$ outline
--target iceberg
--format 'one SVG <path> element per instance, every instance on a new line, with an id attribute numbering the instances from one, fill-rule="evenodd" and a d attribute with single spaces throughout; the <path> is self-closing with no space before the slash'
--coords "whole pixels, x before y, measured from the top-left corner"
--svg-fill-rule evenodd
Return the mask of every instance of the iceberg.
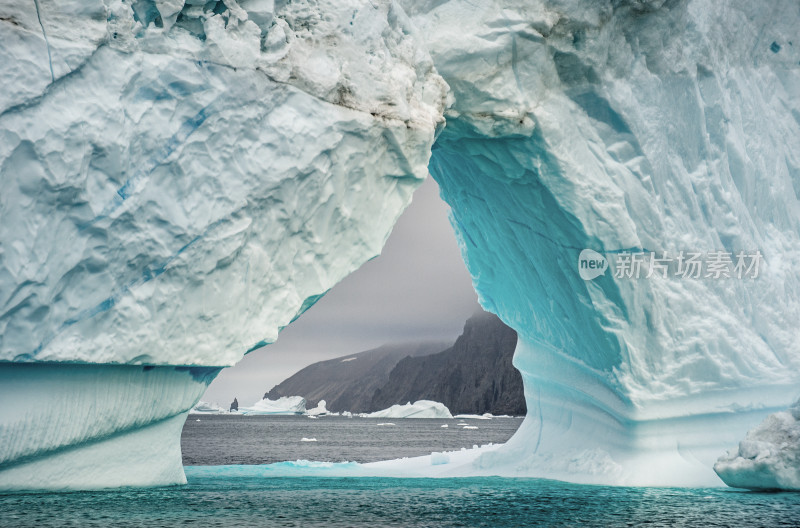
<path id="1" fill-rule="evenodd" d="M 306 414 L 306 400 L 298 396 L 293 396 L 289 397 L 282 397 L 276 400 L 265 398 L 256 402 L 252 406 L 246 407 L 240 407 L 239 413 L 247 415 L 299 415 Z"/>
<path id="2" fill-rule="evenodd" d="M 719 485 L 713 462 L 768 415 L 782 410 L 797 398 L 800 379 L 800 151 L 800 46 L 794 43 L 800 19 L 796 1 L 624 0 L 610 2 L 501 0 L 260 2 L 42 2 L 4 2 L 0 30 L 2 92 L 0 100 L 0 376 L 4 407 L 0 422 L 0 489 L 180 484 L 179 426 L 218 371 L 268 343 L 342 278 L 380 251 L 390 229 L 429 170 L 439 185 L 481 304 L 518 332 L 514 364 L 523 376 L 528 416 L 509 443 L 436 465 L 444 471 L 463 461 L 477 474 L 536 476 L 580 482 L 635 485 Z M 759 439 L 776 437 L 766 431 L 730 461 L 735 467 L 788 460 Z M 764 259 L 757 273 L 736 277 L 722 264 L 741 253 Z M 696 276 L 678 277 L 684 254 L 696 253 L 717 263 Z M 618 263 L 645 265 L 642 276 Z"/>
<path id="3" fill-rule="evenodd" d="M 330 414 L 326 407 L 326 400 L 320 400 L 315 408 L 310 409 L 306 411 L 306 414 L 311 417 L 314 417 L 322 415 L 326 415 Z"/>
<path id="4" fill-rule="evenodd" d="M 189 414 L 227 414 L 228 410 L 225 409 L 214 403 L 205 402 L 201 400 L 197 402 L 193 408 L 189 412 Z"/>
<path id="5" fill-rule="evenodd" d="M 787 410 L 772 414 L 754 429 L 748 432 L 737 448 L 720 457 L 714 466 L 714 470 L 727 485 L 734 487 L 755 490 L 800 490 L 800 399 Z"/>
<path id="6" fill-rule="evenodd" d="M 783 409 L 797 397 L 800 384 L 800 268 L 800 98 L 800 51 L 795 34 L 800 18 L 795 1 L 756 4 L 742 0 L 636 1 L 606 2 L 555 1 L 422 2 L 407 0 L 400 2 L 420 31 L 436 67 L 451 88 L 453 103 L 445 112 L 447 124 L 434 145 L 429 168 L 451 210 L 451 219 L 481 304 L 519 333 L 514 363 L 523 375 L 528 413 L 523 425 L 506 445 L 481 457 L 475 466 L 515 474 L 590 483 L 638 485 L 722 485 L 712 468 L 715 460 L 769 413 Z M 697 279 L 677 275 L 680 252 L 736 256 L 743 252 L 764 257 L 758 277 L 714 276 L 705 266 Z M 578 260 L 586 249 L 607 260 L 596 276 L 582 275 Z M 617 263 L 634 253 L 647 264 L 638 279 Z M 673 258 L 671 266 L 648 268 L 654 258 Z"/>
<path id="7" fill-rule="evenodd" d="M 409 402 L 403 405 L 394 405 L 386 409 L 370 413 L 366 413 L 361 416 L 368 418 L 441 418 L 451 419 L 453 418 L 449 410 L 442 403 L 426 400 L 420 400 L 413 403 Z"/>
<path id="8" fill-rule="evenodd" d="M 283 3 L 226 0 L 206 2 L 41 1 L 28 3 L 3 1 L 0 22 L 0 179 L 0 376 L 37 389 L 37 413 L 5 411 L 0 426 L 0 489 L 165 485 L 185 482 L 180 461 L 180 425 L 219 368 L 235 364 L 244 354 L 274 341 L 280 331 L 353 270 L 379 253 L 391 229 L 425 176 L 435 133 L 443 123 L 446 87 L 406 16 L 395 3 L 359 0 Z M 4 408 L 25 409 L 24 393 L 0 384 Z M 61 392 L 95 375 L 97 393 L 81 390 L 62 399 Z"/>

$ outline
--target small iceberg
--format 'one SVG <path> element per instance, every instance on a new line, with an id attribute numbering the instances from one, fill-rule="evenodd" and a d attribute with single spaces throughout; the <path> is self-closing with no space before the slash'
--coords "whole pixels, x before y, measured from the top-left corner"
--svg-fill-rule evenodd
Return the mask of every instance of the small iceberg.
<path id="1" fill-rule="evenodd" d="M 395 426 L 396 424 L 390 422 L 386 422 L 384 423 L 379 423 L 376 425 L 381 426 Z"/>
<path id="2" fill-rule="evenodd" d="M 495 416 L 488 412 L 481 415 L 477 414 L 458 414 L 453 417 L 459 419 L 467 419 L 490 420 Z"/>
<path id="3" fill-rule="evenodd" d="M 800 490 L 800 418 L 800 399 L 787 410 L 771 414 L 759 425 L 747 433 L 737 447 L 720 457 L 714 466 L 714 470 L 728 486 L 754 490 Z"/>
<path id="4" fill-rule="evenodd" d="M 476 430 L 479 428 L 476 426 L 465 425 L 467 426 L 463 426 L 462 429 Z"/>
<path id="5" fill-rule="evenodd" d="M 394 405 L 386 409 L 364 415 L 365 417 L 374 418 L 452 418 L 452 415 L 447 407 L 441 403 L 428 400 L 420 400 L 413 403 L 408 403 L 404 405 Z"/>
<path id="6" fill-rule="evenodd" d="M 198 403 L 190 410 L 189 414 L 226 414 L 228 411 L 221 407 L 215 404 L 202 401 L 198 401 Z"/>
<path id="7" fill-rule="evenodd" d="M 448 424 L 444 424 L 439 427 L 443 428 L 447 428 L 449 427 Z"/>
<path id="8" fill-rule="evenodd" d="M 317 442 L 317 439 L 315 438 L 310 438 L 304 437 L 299 441 L 304 442 Z"/>
<path id="9" fill-rule="evenodd" d="M 247 415 L 301 415 L 306 413 L 306 400 L 299 396 L 292 396 L 290 397 L 282 397 L 276 400 L 265 398 L 256 402 L 251 407 L 240 407 L 240 413 Z"/>
<path id="10" fill-rule="evenodd" d="M 323 399 L 318 401 L 317 407 L 316 407 L 307 411 L 306 410 L 306 414 L 310 416 L 318 416 L 330 414 L 326 407 L 326 400 Z"/>

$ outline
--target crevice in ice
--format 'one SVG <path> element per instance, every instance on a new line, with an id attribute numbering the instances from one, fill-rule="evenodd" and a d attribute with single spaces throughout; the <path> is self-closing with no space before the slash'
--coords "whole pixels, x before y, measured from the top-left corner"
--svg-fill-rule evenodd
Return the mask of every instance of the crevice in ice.
<path id="1" fill-rule="evenodd" d="M 52 62 L 52 58 L 50 46 L 46 31 L 41 17 L 40 11 L 39 0 L 34 0 L 37 16 L 38 21 L 42 30 L 43 37 L 47 48 L 49 68 L 51 75 L 51 82 L 54 82 L 55 80 L 54 72 Z"/>

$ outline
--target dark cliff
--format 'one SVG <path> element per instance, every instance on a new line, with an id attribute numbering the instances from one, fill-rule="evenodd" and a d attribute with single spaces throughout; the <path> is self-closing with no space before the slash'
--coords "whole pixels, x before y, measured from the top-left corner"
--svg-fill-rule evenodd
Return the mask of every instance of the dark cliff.
<path id="1" fill-rule="evenodd" d="M 390 373 L 388 382 L 376 391 L 370 404 L 370 410 L 378 410 L 394 405 L 422 399 L 438 401 L 446 405 L 453 414 L 469 413 L 482 414 L 486 412 L 497 414 L 524 415 L 526 410 L 521 374 L 511 365 L 517 338 L 516 333 L 504 324 L 493 314 L 483 313 L 469 318 L 462 334 L 451 348 L 439 353 L 422 357 L 408 357 L 400 361 Z"/>

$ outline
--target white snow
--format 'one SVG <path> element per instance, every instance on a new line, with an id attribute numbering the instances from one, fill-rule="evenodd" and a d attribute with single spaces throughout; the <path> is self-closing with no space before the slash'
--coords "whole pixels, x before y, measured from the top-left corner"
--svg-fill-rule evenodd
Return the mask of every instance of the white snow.
<path id="1" fill-rule="evenodd" d="M 301 415 L 306 413 L 306 400 L 299 396 L 292 396 L 290 397 L 282 397 L 276 400 L 265 398 L 258 401 L 248 407 L 239 407 L 239 413 L 246 415 Z"/>
<path id="2" fill-rule="evenodd" d="M 800 490 L 800 399 L 787 410 L 771 414 L 761 424 L 749 431 L 737 448 L 720 457 L 714 466 L 715 471 L 725 483 L 732 487 L 752 489 L 769 489 Z"/>
<path id="3" fill-rule="evenodd" d="M 363 416 L 369 418 L 453 418 L 446 406 L 438 402 L 427 400 L 420 400 L 413 403 L 409 402 L 404 405 L 394 405 L 384 410 L 364 414 Z"/>

